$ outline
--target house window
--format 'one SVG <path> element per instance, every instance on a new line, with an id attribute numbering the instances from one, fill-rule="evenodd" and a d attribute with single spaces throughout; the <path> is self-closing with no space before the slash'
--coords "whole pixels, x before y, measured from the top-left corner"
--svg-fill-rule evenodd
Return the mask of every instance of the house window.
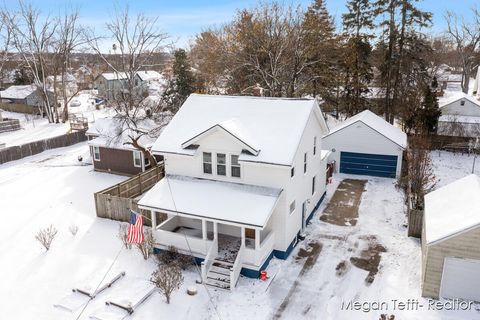
<path id="1" fill-rule="evenodd" d="M 291 177 L 293 178 L 295 174 L 295 167 L 291 167 Z"/>
<path id="2" fill-rule="evenodd" d="M 316 194 L 315 193 L 316 177 L 315 175 L 312 179 L 312 195 Z"/>
<path id="3" fill-rule="evenodd" d="M 296 204 L 295 205 L 295 200 L 291 202 L 290 207 L 290 214 L 292 214 L 294 212 Z"/>
<path id="4" fill-rule="evenodd" d="M 212 155 L 211 153 L 203 152 L 203 172 L 207 174 L 212 174 Z"/>
<path id="5" fill-rule="evenodd" d="M 240 177 L 241 169 L 240 171 L 239 157 L 238 155 L 231 155 L 231 176 L 234 177 Z"/>
<path id="6" fill-rule="evenodd" d="M 139 151 L 135 151 L 133 152 L 133 156 L 134 166 L 137 167 L 141 167 L 142 165 L 141 160 L 142 162 L 141 156 L 141 152 Z"/>
<path id="7" fill-rule="evenodd" d="M 100 161 L 100 151 L 98 146 L 93 146 L 93 155 L 94 161 Z"/>
<path id="8" fill-rule="evenodd" d="M 313 145 L 313 155 L 316 155 L 317 142 L 317 138 L 315 135 Z"/>
<path id="9" fill-rule="evenodd" d="M 307 171 L 307 153 L 304 153 L 304 173 L 308 172 Z"/>
<path id="10" fill-rule="evenodd" d="M 220 175 L 225 176 L 226 174 L 226 155 L 224 154 L 217 154 L 217 174 Z"/>
<path id="11" fill-rule="evenodd" d="M 460 101 L 461 106 L 464 106 L 465 104 L 465 100 L 461 100 L 461 103 Z"/>

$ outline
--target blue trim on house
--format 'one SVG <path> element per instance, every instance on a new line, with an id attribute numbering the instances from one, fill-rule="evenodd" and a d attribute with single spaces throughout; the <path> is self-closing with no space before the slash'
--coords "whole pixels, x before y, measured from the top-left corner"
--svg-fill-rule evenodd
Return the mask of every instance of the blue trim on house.
<path id="1" fill-rule="evenodd" d="M 274 255 L 274 252 L 272 251 L 265 261 L 263 265 L 261 266 L 259 270 L 255 270 L 246 268 L 242 268 L 240 273 L 245 276 L 249 278 L 259 278 L 260 276 L 260 271 L 261 271 L 265 270 L 268 266 L 270 262 Z"/>
<path id="2" fill-rule="evenodd" d="M 315 212 L 316 212 L 319 207 L 323 201 L 326 195 L 326 191 L 325 191 L 315 206 L 310 214 L 306 220 L 306 225 L 308 224 L 313 217 Z"/>

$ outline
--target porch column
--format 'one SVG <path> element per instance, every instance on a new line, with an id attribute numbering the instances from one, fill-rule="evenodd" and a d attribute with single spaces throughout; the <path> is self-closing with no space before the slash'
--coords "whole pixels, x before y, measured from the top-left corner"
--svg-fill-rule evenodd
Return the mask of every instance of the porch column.
<path id="1" fill-rule="evenodd" d="M 256 250 L 260 249 L 260 230 L 256 229 L 255 230 L 255 248 Z"/>
<path id="2" fill-rule="evenodd" d="M 152 230 L 155 230 L 156 226 L 157 226 L 156 221 L 156 212 L 152 210 L 150 210 L 151 216 Z"/>
<path id="3" fill-rule="evenodd" d="M 241 227 L 241 246 L 244 247 L 245 245 L 245 227 Z"/>
<path id="4" fill-rule="evenodd" d="M 218 239 L 218 226 L 216 221 L 215 223 L 214 221 L 213 226 L 214 239 Z"/>
<path id="5" fill-rule="evenodd" d="M 206 220 L 202 219 L 202 238 L 204 241 L 207 240 L 207 227 Z"/>

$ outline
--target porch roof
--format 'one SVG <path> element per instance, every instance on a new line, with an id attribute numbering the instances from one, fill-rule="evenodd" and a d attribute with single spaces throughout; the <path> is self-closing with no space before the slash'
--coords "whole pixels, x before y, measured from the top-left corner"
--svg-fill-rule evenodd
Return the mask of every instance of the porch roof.
<path id="1" fill-rule="evenodd" d="M 153 210 L 175 213 L 189 216 L 239 224 L 257 228 L 264 228 L 275 207 L 282 190 L 235 183 L 217 181 L 173 175 L 167 175 L 143 196 L 138 203 L 140 207 Z"/>

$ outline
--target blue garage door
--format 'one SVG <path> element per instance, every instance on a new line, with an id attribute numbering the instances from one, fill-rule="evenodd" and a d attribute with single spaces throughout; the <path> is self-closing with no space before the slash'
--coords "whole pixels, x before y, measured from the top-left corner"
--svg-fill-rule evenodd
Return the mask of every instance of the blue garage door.
<path id="1" fill-rule="evenodd" d="M 340 172 L 343 173 L 374 176 L 385 177 L 390 177 L 394 178 L 396 176 L 397 156 L 385 155 L 367 154 L 361 153 L 341 152 L 340 161 Z"/>

